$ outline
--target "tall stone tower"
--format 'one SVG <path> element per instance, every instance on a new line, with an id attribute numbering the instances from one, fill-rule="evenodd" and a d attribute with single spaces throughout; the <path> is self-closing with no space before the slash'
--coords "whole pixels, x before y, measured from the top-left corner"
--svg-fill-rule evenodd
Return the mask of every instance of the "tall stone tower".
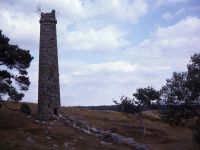
<path id="1" fill-rule="evenodd" d="M 56 29 L 56 25 L 57 21 L 55 15 L 55 10 L 53 10 L 49 13 L 41 13 L 40 26 L 40 40 L 39 61 L 39 77 L 38 98 L 38 119 L 42 120 L 46 120 L 51 118 L 54 115 L 58 115 L 60 112 L 60 95 L 59 78 L 58 63 L 57 44 Z"/>

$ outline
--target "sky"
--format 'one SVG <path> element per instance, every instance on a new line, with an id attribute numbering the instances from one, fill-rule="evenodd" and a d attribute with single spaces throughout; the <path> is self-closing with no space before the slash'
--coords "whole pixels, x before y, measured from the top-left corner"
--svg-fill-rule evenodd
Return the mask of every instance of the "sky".
<path id="1" fill-rule="evenodd" d="M 38 91 L 38 73 L 39 39 L 39 25 L 40 13 L 35 10 L 40 7 L 42 12 L 49 12 L 53 9 L 56 9 L 57 25 L 57 37 L 59 64 L 61 105 L 67 106 L 112 105 L 114 100 L 119 100 L 120 96 L 125 95 L 131 97 L 137 88 L 142 88 L 151 86 L 158 90 L 166 83 L 166 79 L 170 78 L 174 71 L 182 72 L 186 71 L 186 67 L 192 55 L 200 52 L 200 0 L 29 0 L 0 0 L 0 28 L 6 36 L 10 37 L 10 43 L 18 45 L 21 48 L 29 50 L 34 57 L 28 70 L 31 83 L 30 87 L 22 101 L 37 103 Z"/>

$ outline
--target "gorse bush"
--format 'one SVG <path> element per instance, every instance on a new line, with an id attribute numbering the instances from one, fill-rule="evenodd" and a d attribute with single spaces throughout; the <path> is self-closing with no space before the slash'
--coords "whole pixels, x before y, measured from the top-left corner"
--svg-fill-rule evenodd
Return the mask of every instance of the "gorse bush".
<path id="1" fill-rule="evenodd" d="M 24 113 L 25 114 L 30 115 L 31 114 L 31 110 L 29 106 L 28 105 L 23 103 L 20 107 L 20 112 Z"/>
<path id="2" fill-rule="evenodd" d="M 167 109 L 162 111 L 160 115 L 162 120 L 163 121 L 168 123 L 172 125 L 174 124 L 175 125 L 179 125 L 180 123 L 181 117 L 180 119 L 179 111 L 178 111 L 175 109 L 173 108 L 175 107 L 169 106 Z"/>

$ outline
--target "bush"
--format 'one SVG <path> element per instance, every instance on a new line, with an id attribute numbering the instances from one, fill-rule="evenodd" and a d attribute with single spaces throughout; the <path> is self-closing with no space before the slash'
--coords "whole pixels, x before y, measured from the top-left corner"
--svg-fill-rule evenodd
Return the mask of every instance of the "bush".
<path id="1" fill-rule="evenodd" d="M 194 117 L 195 115 L 193 111 L 192 110 L 191 111 L 192 107 L 187 107 L 183 105 L 168 105 L 170 106 L 165 106 L 162 110 L 161 108 L 161 112 L 160 116 L 163 121 L 172 125 L 184 125 L 183 123 L 185 119 L 189 119 Z"/>
<path id="2" fill-rule="evenodd" d="M 170 124 L 171 125 L 181 125 L 181 121 L 182 117 L 181 116 L 181 112 L 177 109 L 176 108 L 171 106 L 171 107 L 166 110 L 162 111 L 161 110 L 161 114 L 160 116 L 162 120 L 163 121 Z"/>
<path id="3" fill-rule="evenodd" d="M 200 117 L 198 117 L 198 118 L 195 122 L 193 130 L 193 140 L 198 143 L 200 144 Z"/>
<path id="4" fill-rule="evenodd" d="M 22 104 L 20 107 L 20 112 L 24 113 L 25 114 L 30 115 L 31 114 L 31 110 L 29 106 L 26 104 Z"/>

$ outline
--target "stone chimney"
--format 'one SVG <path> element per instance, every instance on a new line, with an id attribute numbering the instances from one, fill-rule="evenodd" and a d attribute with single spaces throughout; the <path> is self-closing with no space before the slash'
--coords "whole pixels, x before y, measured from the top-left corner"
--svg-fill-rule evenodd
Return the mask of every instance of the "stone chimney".
<path id="1" fill-rule="evenodd" d="M 58 60 L 57 47 L 57 43 L 56 26 L 57 22 L 55 14 L 55 10 L 52 10 L 51 13 L 46 13 L 42 12 L 41 14 L 40 23 L 40 33 L 39 64 L 39 72 L 38 93 L 38 119 L 43 120 L 47 120 L 54 116 L 55 115 L 59 115 L 60 111 L 60 94 L 59 77 Z"/>

